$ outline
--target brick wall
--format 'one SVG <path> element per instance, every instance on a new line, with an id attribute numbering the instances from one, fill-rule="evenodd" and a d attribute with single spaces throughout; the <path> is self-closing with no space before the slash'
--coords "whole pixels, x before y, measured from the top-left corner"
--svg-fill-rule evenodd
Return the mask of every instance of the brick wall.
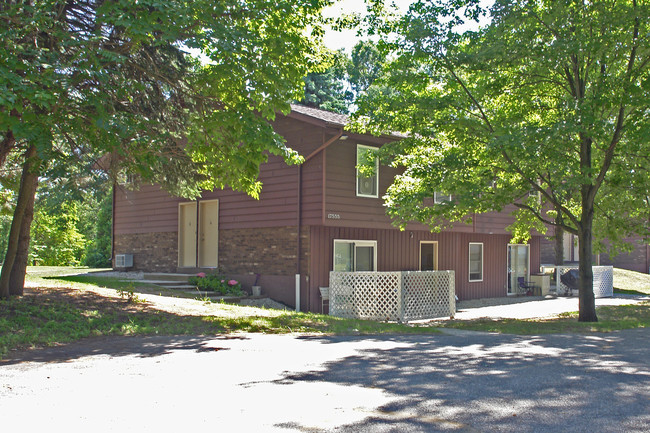
<path id="1" fill-rule="evenodd" d="M 648 258 L 647 246 L 640 241 L 633 241 L 634 248 L 632 252 L 626 253 L 621 253 L 612 257 L 605 253 L 600 254 L 600 265 L 612 265 L 619 268 L 646 273 L 650 273 Z"/>
<path id="2" fill-rule="evenodd" d="M 178 238 L 177 232 L 159 232 L 157 233 L 116 234 L 114 240 L 114 246 L 115 254 L 133 254 L 134 270 L 140 270 L 150 272 L 176 272 L 178 259 Z"/>
<path id="3" fill-rule="evenodd" d="M 225 274 L 253 274 L 257 273 L 280 276 L 292 276 L 296 274 L 297 230 L 295 226 L 287 227 L 219 230 L 219 267 Z M 303 228 L 301 235 L 301 273 L 305 275 L 308 271 L 309 243 L 309 233 L 308 228 Z"/>

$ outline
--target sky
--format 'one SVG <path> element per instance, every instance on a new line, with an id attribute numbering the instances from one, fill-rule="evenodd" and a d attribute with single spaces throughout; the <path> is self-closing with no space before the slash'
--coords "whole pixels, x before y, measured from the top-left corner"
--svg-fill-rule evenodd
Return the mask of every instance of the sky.
<path id="1" fill-rule="evenodd" d="M 337 50 L 343 48 L 349 54 L 359 38 L 356 34 L 356 30 L 347 30 L 340 32 L 330 30 L 326 31 L 324 40 L 325 46 L 333 50 Z M 340 0 L 324 10 L 325 17 L 334 17 L 339 16 L 345 13 L 352 13 L 352 12 L 364 14 L 366 10 L 364 0 Z M 405 12 L 414 0 L 393 0 L 400 11 Z"/>
<path id="2" fill-rule="evenodd" d="M 354 46 L 360 39 L 357 35 L 355 30 L 347 30 L 340 32 L 336 32 L 332 30 L 327 30 L 324 39 L 325 46 L 333 50 L 344 49 L 349 55 Z M 336 17 L 346 13 L 358 13 L 365 15 L 366 8 L 363 0 L 339 0 L 324 10 L 325 17 Z M 407 12 L 410 4 L 415 2 L 415 0 L 386 0 L 389 2 L 395 4 L 399 11 L 403 13 Z M 493 2 L 493 0 L 481 0 L 482 7 L 489 7 Z M 476 24 L 467 24 L 467 29 L 476 29 Z M 481 21 L 481 26 L 487 24 L 487 19 Z"/>

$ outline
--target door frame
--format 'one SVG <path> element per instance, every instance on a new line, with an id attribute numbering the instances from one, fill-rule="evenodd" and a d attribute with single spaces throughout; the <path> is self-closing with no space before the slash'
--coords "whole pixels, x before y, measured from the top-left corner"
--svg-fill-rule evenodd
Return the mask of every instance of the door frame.
<path id="1" fill-rule="evenodd" d="M 422 271 L 422 244 L 433 244 L 434 246 L 434 254 L 435 260 L 433 264 L 434 271 L 439 269 L 438 265 L 438 261 L 439 253 L 438 255 L 439 248 L 438 241 L 434 241 L 422 240 L 419 243 L 419 271 Z"/>
<path id="2" fill-rule="evenodd" d="M 506 266 L 507 276 L 506 289 L 507 295 L 515 295 L 517 294 L 516 287 L 512 287 L 511 273 L 510 258 L 510 250 L 512 246 L 519 247 L 526 247 L 527 253 L 526 262 L 526 274 L 524 278 L 527 282 L 530 278 L 530 244 L 517 244 L 507 243 L 506 262 Z"/>
<path id="3" fill-rule="evenodd" d="M 218 249 L 219 227 L 219 199 L 210 199 L 206 200 L 198 200 L 178 203 L 178 226 L 177 243 L 178 247 L 177 262 L 177 266 L 180 268 L 187 268 L 216 269 L 218 266 L 219 253 Z M 198 266 L 201 262 L 200 251 L 200 244 L 201 216 L 200 211 L 202 203 L 208 203 L 211 202 L 217 202 L 217 250 L 216 257 L 217 263 L 214 267 L 210 266 Z M 193 265 L 187 265 L 181 264 L 181 215 L 182 213 L 181 208 L 185 206 L 192 206 L 195 208 L 196 216 L 194 238 L 195 259 Z"/>

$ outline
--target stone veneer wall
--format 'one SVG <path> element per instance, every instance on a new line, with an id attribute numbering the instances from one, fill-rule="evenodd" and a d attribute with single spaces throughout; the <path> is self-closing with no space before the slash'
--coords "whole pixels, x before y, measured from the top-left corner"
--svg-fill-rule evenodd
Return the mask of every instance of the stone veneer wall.
<path id="1" fill-rule="evenodd" d="M 114 240 L 114 254 L 133 254 L 134 265 L 133 270 L 140 270 L 150 272 L 176 272 L 178 260 L 178 236 L 177 232 L 160 232 L 158 233 L 116 234 Z"/>
<path id="2" fill-rule="evenodd" d="M 219 230 L 219 269 L 226 274 L 259 274 L 282 276 L 292 276 L 296 274 L 297 230 L 295 226 L 283 227 Z M 301 274 L 308 274 L 309 254 L 309 227 L 303 227 L 301 231 Z"/>

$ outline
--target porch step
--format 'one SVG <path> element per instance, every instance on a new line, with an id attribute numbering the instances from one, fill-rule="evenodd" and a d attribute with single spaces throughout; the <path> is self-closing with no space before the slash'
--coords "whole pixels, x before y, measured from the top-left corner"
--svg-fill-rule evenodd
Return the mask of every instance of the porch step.
<path id="1" fill-rule="evenodd" d="M 193 276 L 195 275 L 193 274 L 167 273 L 143 273 L 143 279 L 146 280 L 168 281 L 172 281 L 179 282 L 177 281 L 186 282 Z"/>

